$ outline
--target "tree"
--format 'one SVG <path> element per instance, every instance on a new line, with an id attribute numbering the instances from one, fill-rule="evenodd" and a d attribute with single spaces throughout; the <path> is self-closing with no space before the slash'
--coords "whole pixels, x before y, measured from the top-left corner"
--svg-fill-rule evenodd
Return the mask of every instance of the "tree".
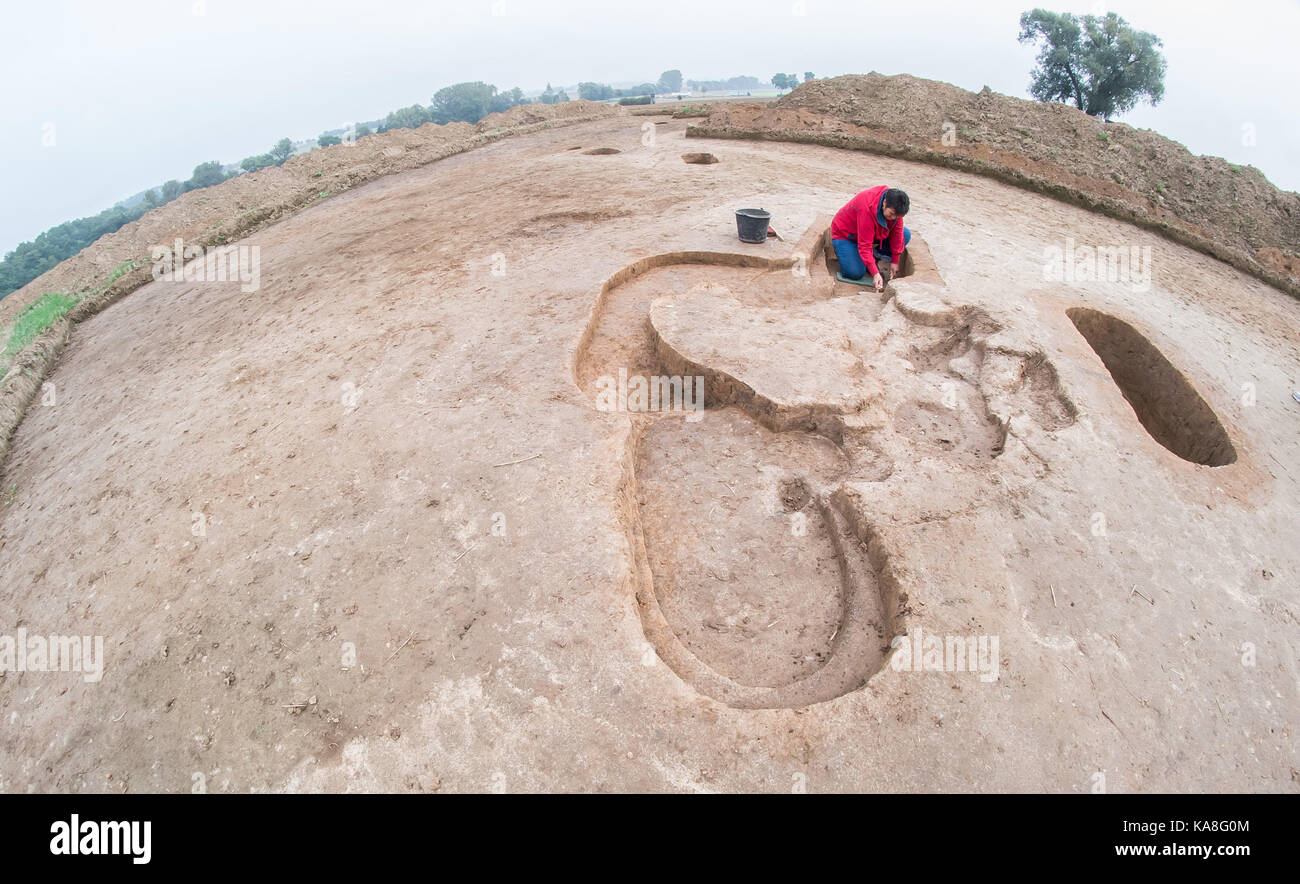
<path id="1" fill-rule="evenodd" d="M 218 161 L 208 161 L 195 167 L 191 178 L 184 183 L 183 188 L 185 192 L 215 185 L 220 183 L 226 179 L 222 164 Z"/>
<path id="2" fill-rule="evenodd" d="M 414 104 L 409 107 L 396 110 L 389 113 L 380 127 L 380 131 L 386 131 L 399 128 L 416 128 L 433 121 L 429 109 L 419 104 Z"/>
<path id="3" fill-rule="evenodd" d="M 809 82 L 815 79 L 815 76 L 813 72 L 804 72 L 804 82 Z"/>
<path id="4" fill-rule="evenodd" d="M 162 188 L 162 200 L 164 204 L 173 200 L 180 196 L 182 192 L 182 186 L 180 182 L 174 179 L 165 182 Z"/>
<path id="5" fill-rule="evenodd" d="M 269 154 L 263 154 L 261 155 L 252 155 L 241 160 L 240 167 L 246 172 L 254 172 L 274 163 Z"/>
<path id="6" fill-rule="evenodd" d="M 616 94 L 622 96 L 651 96 L 656 94 L 659 90 L 657 84 L 648 83 L 644 83 L 624 90 L 619 90 Z"/>
<path id="7" fill-rule="evenodd" d="M 117 205 L 94 216 L 63 223 L 40 234 L 31 242 L 23 242 L 0 261 L 0 298 L 20 288 L 62 261 L 76 254 L 105 234 L 114 232 L 124 225 L 139 218 L 149 208 L 144 202 L 130 209 Z M 179 194 L 180 182 L 169 182 L 175 185 Z"/>
<path id="8" fill-rule="evenodd" d="M 269 153 L 273 160 L 278 165 L 283 165 L 289 157 L 293 155 L 294 149 L 293 142 L 286 137 L 279 140 L 273 147 Z"/>
<path id="9" fill-rule="evenodd" d="M 479 81 L 455 84 L 439 90 L 433 97 L 431 110 L 432 121 L 443 124 L 456 121 L 476 123 L 492 111 L 493 102 L 497 91 L 495 86 Z"/>
<path id="10" fill-rule="evenodd" d="M 151 209 L 156 207 L 161 204 L 159 195 L 157 191 L 153 189 L 149 189 L 144 196 L 144 202 L 147 207 Z"/>
<path id="11" fill-rule="evenodd" d="M 579 95 L 581 99 L 592 101 L 602 101 L 611 99 L 616 97 L 615 91 L 608 85 L 591 82 L 583 82 L 578 84 Z"/>
<path id="12" fill-rule="evenodd" d="M 354 137 L 358 139 L 364 136 L 371 135 L 372 131 L 370 127 L 363 123 L 358 123 L 355 127 Z"/>
<path id="13" fill-rule="evenodd" d="M 567 93 L 562 90 L 558 91 L 554 90 L 548 81 L 546 90 L 538 99 L 539 102 L 545 104 L 554 104 L 568 102 L 570 98 Z"/>
<path id="14" fill-rule="evenodd" d="M 511 91 L 497 93 L 490 102 L 490 112 L 502 112 L 516 106 L 531 104 L 531 100 L 526 97 L 519 88 L 515 87 Z"/>
<path id="15" fill-rule="evenodd" d="M 788 75 L 783 73 L 773 74 L 771 80 L 772 84 L 779 90 L 785 90 L 792 89 L 799 84 L 796 75 Z"/>
<path id="16" fill-rule="evenodd" d="M 1077 108 L 1106 120 L 1130 110 L 1143 98 L 1155 106 L 1163 99 L 1166 60 L 1158 50 L 1163 44 L 1152 34 L 1136 30 L 1113 12 L 1103 17 L 1052 12 L 1040 8 L 1021 14 L 1019 39 L 1021 43 L 1042 43 L 1032 75 L 1029 92 L 1037 100 L 1072 102 Z"/>
<path id="17" fill-rule="evenodd" d="M 657 88 L 657 92 L 662 93 L 671 93 L 680 92 L 682 88 L 683 76 L 681 71 L 676 69 L 663 72 L 658 81 Z"/>
<path id="18" fill-rule="evenodd" d="M 342 140 L 339 136 L 328 134 L 322 134 L 318 139 L 318 147 L 325 147 L 342 144 Z"/>

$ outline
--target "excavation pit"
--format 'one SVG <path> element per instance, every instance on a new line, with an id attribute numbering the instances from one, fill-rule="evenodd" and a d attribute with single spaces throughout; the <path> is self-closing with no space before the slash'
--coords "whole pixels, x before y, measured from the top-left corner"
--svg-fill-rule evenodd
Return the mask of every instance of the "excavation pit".
<path id="1" fill-rule="evenodd" d="M 1237 462 L 1237 453 L 1218 416 L 1187 379 L 1156 346 L 1131 325 L 1113 316 L 1088 308 L 1071 308 L 1066 314 L 1103 363 L 1148 434 L 1165 448 L 1188 462 L 1211 467 L 1225 466 Z"/>
<path id="2" fill-rule="evenodd" d="M 901 257 L 897 276 L 891 277 L 888 267 L 888 260 L 876 260 L 887 283 L 891 278 L 898 279 L 916 276 L 916 280 L 942 285 L 943 281 L 936 264 L 924 239 L 914 232 Z M 840 272 L 840 266 L 828 231 L 825 237 L 823 250 L 826 267 L 829 275 L 833 278 Z"/>

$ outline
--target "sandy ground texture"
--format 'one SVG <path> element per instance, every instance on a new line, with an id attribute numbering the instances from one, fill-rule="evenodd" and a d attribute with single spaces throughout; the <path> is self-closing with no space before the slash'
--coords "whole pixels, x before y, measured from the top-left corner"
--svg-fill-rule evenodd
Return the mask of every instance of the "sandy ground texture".
<path id="1" fill-rule="evenodd" d="M 257 292 L 229 282 L 153 282 L 81 324 L 12 442 L 0 522 L 4 633 L 103 636 L 103 679 L 72 672 L 7 672 L 0 682 L 0 787 L 7 791 L 374 791 L 1299 790 L 1300 577 L 1299 301 L 1215 260 L 1114 220 L 964 173 L 815 145 L 684 138 L 685 121 L 617 117 L 510 139 L 351 189 L 253 235 L 263 263 Z M 909 190 L 917 254 L 884 294 L 834 281 L 825 243 L 827 217 L 857 191 L 880 182 Z M 1091 279 L 1082 248 L 1137 246 L 1140 260 L 1118 279 Z M 766 207 L 782 240 L 738 243 L 733 211 Z M 663 380 L 657 411 L 643 410 L 636 377 Z M 693 150 L 714 153 L 717 164 L 684 163 Z"/>

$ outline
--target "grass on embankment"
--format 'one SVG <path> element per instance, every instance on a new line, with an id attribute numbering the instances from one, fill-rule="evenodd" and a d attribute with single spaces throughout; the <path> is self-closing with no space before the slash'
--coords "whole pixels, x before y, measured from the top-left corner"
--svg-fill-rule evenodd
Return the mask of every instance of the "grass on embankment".
<path id="1" fill-rule="evenodd" d="M 86 296 L 100 292 L 136 267 L 133 261 L 127 261 L 115 269 L 101 286 L 95 290 L 77 295 L 55 292 L 49 292 L 23 309 L 3 336 L 5 343 L 0 355 L 0 376 L 4 375 L 20 351 L 61 319 Z"/>

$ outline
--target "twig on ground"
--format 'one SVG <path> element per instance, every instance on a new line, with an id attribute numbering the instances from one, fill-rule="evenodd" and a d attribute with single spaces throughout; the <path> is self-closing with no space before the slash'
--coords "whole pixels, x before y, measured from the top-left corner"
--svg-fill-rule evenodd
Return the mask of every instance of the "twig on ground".
<path id="1" fill-rule="evenodd" d="M 513 465 L 527 461 L 541 456 L 543 452 L 539 452 L 531 456 L 512 461 L 491 465 L 495 468 Z"/>
<path id="2" fill-rule="evenodd" d="M 413 634 L 411 634 L 395 650 L 385 661 L 385 665 L 389 662 L 411 641 Z"/>

